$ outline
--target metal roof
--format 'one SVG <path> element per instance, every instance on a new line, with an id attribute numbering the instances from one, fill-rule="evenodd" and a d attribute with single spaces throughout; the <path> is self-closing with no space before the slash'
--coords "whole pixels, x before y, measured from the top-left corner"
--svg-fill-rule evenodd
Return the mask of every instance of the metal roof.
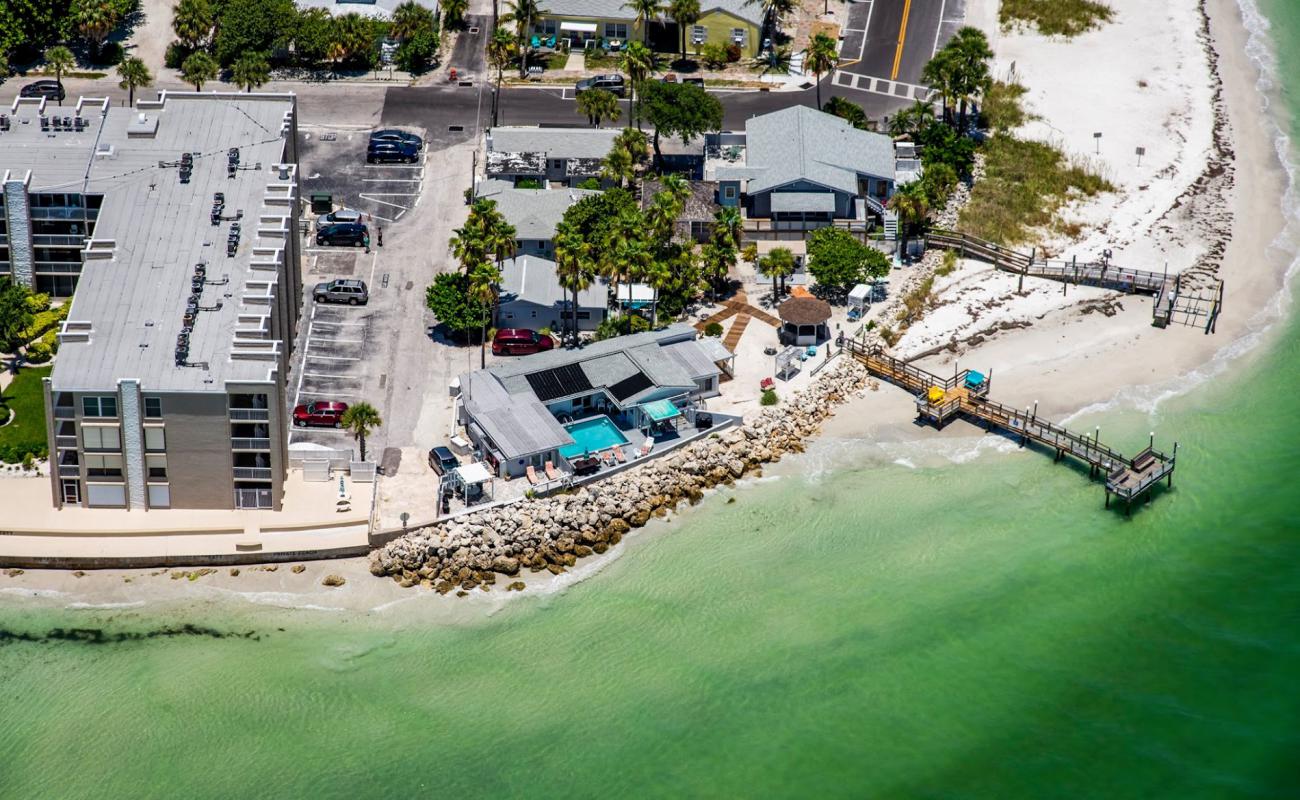
<path id="1" fill-rule="evenodd" d="M 244 315 L 269 314 L 269 306 L 244 303 L 246 281 L 270 281 L 280 291 L 281 269 L 252 267 L 254 247 L 284 248 L 283 236 L 260 236 L 260 216 L 287 217 L 297 194 L 296 165 L 282 178 L 274 167 L 283 160 L 296 100 L 288 93 L 162 92 L 157 101 L 139 100 L 135 109 L 114 108 L 105 100 L 81 100 L 75 107 L 44 105 L 44 113 L 71 117 L 78 109 L 90 125 L 84 132 L 41 131 L 39 103 L 14 101 L 9 132 L 0 132 L 0 171 L 16 179 L 31 171 L 28 191 L 105 195 L 88 247 L 112 256 L 85 260 L 68 318 L 92 326 L 89 341 L 62 341 L 51 380 L 59 391 L 110 389 L 122 378 L 133 378 L 155 391 L 218 391 L 226 381 L 264 381 L 279 362 L 274 358 L 232 358 Z M 199 311 L 190 340 L 189 362 L 206 364 L 205 368 L 175 366 L 175 350 L 196 264 L 206 262 L 209 281 L 229 280 L 224 286 L 205 286 Z M 234 258 L 225 254 L 229 223 L 210 224 L 213 192 L 224 192 L 226 213 L 243 210 L 241 242 Z M 190 182 L 181 183 L 176 163 L 184 152 L 194 156 Z M 227 176 L 227 149 L 239 148 L 241 169 L 233 179 Z M 273 352 L 274 341 L 247 334 L 263 352 Z M 273 193 L 278 201 L 273 208 L 266 203 Z"/>
<path id="2" fill-rule="evenodd" d="M 556 265 L 554 261 L 535 256 L 525 255 L 501 262 L 500 303 L 525 302 L 547 307 L 564 307 L 565 302 L 572 302 L 572 293 L 561 286 L 556 274 Z M 587 288 L 578 292 L 578 309 L 604 309 L 607 304 L 608 286 L 604 279 L 596 279 Z"/>
<path id="3" fill-rule="evenodd" d="M 892 141 L 888 136 L 856 129 L 840 118 L 805 106 L 795 106 L 749 119 L 746 124 L 746 164 L 742 172 L 734 168 L 727 168 L 726 175 L 737 178 L 749 177 L 748 192 L 754 194 L 800 180 L 809 181 L 835 190 L 857 194 L 859 174 L 890 180 L 894 180 L 894 154 Z M 725 170 L 719 169 L 719 178 Z"/>
<path id="4" fill-rule="evenodd" d="M 504 126 L 490 129 L 487 136 L 487 148 L 488 152 L 527 154 L 541 154 L 554 159 L 583 158 L 604 158 L 612 148 L 614 140 L 620 133 L 619 128 L 544 128 L 532 126 Z"/>

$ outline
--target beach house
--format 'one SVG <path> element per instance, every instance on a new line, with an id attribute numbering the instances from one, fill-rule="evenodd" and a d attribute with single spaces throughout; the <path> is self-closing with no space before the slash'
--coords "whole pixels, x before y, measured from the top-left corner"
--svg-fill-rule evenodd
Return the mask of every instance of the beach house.
<path id="1" fill-rule="evenodd" d="M 654 49 L 661 52 L 679 52 L 682 33 L 677 23 L 665 13 L 650 21 L 648 31 L 643 31 L 634 11 L 621 0 L 549 0 L 533 25 L 533 34 L 540 43 L 565 42 L 573 49 L 600 49 L 618 51 L 629 41 L 647 38 Z M 763 4 L 741 0 L 704 0 L 700 5 L 700 18 L 684 33 L 688 50 L 697 54 L 707 42 L 739 48 L 741 57 L 753 58 L 761 51 L 764 17 Z"/>
<path id="2" fill-rule="evenodd" d="M 710 137 L 709 148 L 714 157 L 706 164 L 705 177 L 717 179 L 720 205 L 741 208 L 747 217 L 789 223 L 795 227 L 813 228 L 840 220 L 865 220 L 870 213 L 885 218 L 885 204 L 896 186 L 896 159 L 893 141 L 887 136 L 857 129 L 840 118 L 805 106 L 796 106 L 749 119 L 743 133 L 725 133 Z"/>
<path id="3" fill-rule="evenodd" d="M 567 209 L 585 197 L 598 194 L 598 191 L 566 188 L 552 190 L 542 189 L 519 189 L 503 181 L 488 180 L 480 184 L 478 197 L 494 200 L 497 209 L 509 224 L 515 228 L 517 254 L 538 256 L 549 259 L 554 255 L 553 237 Z"/>
<path id="4" fill-rule="evenodd" d="M 518 477 L 551 463 L 555 469 L 571 472 L 595 454 L 616 459 L 615 450 L 626 459 L 688 437 L 681 427 L 711 424 L 712 416 L 699 417 L 699 400 L 716 395 L 734 357 L 715 337 L 698 338 L 694 328 L 681 322 L 659 330 L 613 338 L 574 349 L 555 349 L 460 376 L 457 418 L 473 446 L 499 477 Z"/>
<path id="5" fill-rule="evenodd" d="M 499 288 L 496 327 L 501 328 L 524 328 L 539 330 L 544 327 L 556 331 L 569 326 L 570 315 L 574 313 L 572 293 L 561 286 L 556 273 L 556 265 L 553 261 L 534 255 L 521 255 L 502 262 Z M 605 318 L 607 311 L 609 286 L 603 279 L 596 279 L 591 285 L 577 293 L 576 319 L 578 331 L 594 331 Z"/>

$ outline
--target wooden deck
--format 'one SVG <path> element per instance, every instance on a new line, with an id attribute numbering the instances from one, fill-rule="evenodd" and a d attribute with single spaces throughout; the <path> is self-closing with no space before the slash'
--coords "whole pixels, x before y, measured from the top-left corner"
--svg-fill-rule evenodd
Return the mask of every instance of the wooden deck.
<path id="1" fill-rule="evenodd" d="M 1068 284 L 1092 286 L 1132 294 L 1154 296 L 1152 315 L 1154 326 L 1163 328 L 1176 321 L 1188 325 L 1203 326 L 1206 333 L 1214 332 L 1223 299 L 1223 281 L 1216 281 L 1206 294 L 1185 292 L 1181 275 L 1131 269 L 1107 263 L 1039 260 L 1032 251 L 1028 254 L 962 233 L 944 230 L 931 230 L 926 237 L 927 246 L 951 250 L 966 258 L 981 260 L 991 264 L 997 269 L 1019 275 L 1022 290 L 1024 277 L 1045 279 Z"/>
<path id="2" fill-rule="evenodd" d="M 971 370 L 963 370 L 950 377 L 941 377 L 887 354 L 879 347 L 867 346 L 852 339 L 844 341 L 844 348 L 867 367 L 872 375 L 901 387 L 914 395 L 918 416 L 940 427 L 955 417 L 961 416 L 990 430 L 995 427 L 1019 438 L 1022 446 L 1030 441 L 1054 450 L 1057 461 L 1068 455 L 1089 465 L 1091 475 L 1104 474 L 1108 508 L 1112 495 L 1124 501 L 1126 514 L 1133 500 L 1141 498 L 1163 478 L 1171 487 L 1177 448 L 1169 456 L 1149 446 L 1132 459 L 1100 442 L 1098 438 L 1077 433 L 1038 416 L 1035 411 L 1011 408 L 988 398 L 991 375 L 976 383 Z"/>

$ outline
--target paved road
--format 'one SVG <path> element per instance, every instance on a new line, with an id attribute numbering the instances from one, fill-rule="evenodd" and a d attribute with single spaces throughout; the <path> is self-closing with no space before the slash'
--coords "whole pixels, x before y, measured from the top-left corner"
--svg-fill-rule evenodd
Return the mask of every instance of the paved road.
<path id="1" fill-rule="evenodd" d="M 860 102 L 863 95 L 874 94 L 900 98 L 904 101 L 922 98 L 926 94 L 921 89 L 921 72 L 933 54 L 962 24 L 966 0 L 865 0 L 850 6 L 841 54 L 846 61 L 832 82 L 844 97 Z"/>

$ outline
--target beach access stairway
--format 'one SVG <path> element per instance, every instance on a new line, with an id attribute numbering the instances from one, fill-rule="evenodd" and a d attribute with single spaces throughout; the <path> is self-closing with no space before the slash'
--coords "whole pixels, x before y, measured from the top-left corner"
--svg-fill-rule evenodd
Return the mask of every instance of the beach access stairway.
<path id="1" fill-rule="evenodd" d="M 1130 269 L 1107 263 L 1039 260 L 1033 250 L 1028 254 L 960 232 L 934 229 L 926 234 L 926 246 L 955 251 L 962 257 L 984 261 L 993 265 L 995 269 L 1020 275 L 1019 289 L 1023 290 L 1024 277 L 1047 279 L 1067 284 L 1092 286 L 1132 294 L 1153 296 L 1153 326 L 1164 328 L 1172 322 L 1203 327 L 1206 333 L 1214 332 L 1223 301 L 1223 283 L 1214 278 L 1206 293 L 1190 291 L 1182 275 Z"/>
<path id="2" fill-rule="evenodd" d="M 918 416 L 941 428 L 953 417 L 964 417 L 991 430 L 995 427 L 1019 439 L 1021 446 L 1031 441 L 1054 450 L 1057 461 L 1068 455 L 1090 466 L 1090 476 L 1105 475 L 1106 504 L 1108 508 L 1112 495 L 1124 501 L 1126 514 L 1132 501 L 1139 498 L 1164 478 L 1171 487 L 1178 445 L 1167 455 L 1154 449 L 1152 442 L 1133 459 L 1099 442 L 1099 437 L 1080 434 L 1038 416 L 1035 410 L 1018 410 L 988 398 L 992 378 L 969 369 L 956 372 L 952 377 L 942 377 L 888 354 L 879 345 L 867 345 L 855 339 L 846 339 L 843 348 L 865 365 L 872 375 L 901 387 L 914 395 Z"/>

